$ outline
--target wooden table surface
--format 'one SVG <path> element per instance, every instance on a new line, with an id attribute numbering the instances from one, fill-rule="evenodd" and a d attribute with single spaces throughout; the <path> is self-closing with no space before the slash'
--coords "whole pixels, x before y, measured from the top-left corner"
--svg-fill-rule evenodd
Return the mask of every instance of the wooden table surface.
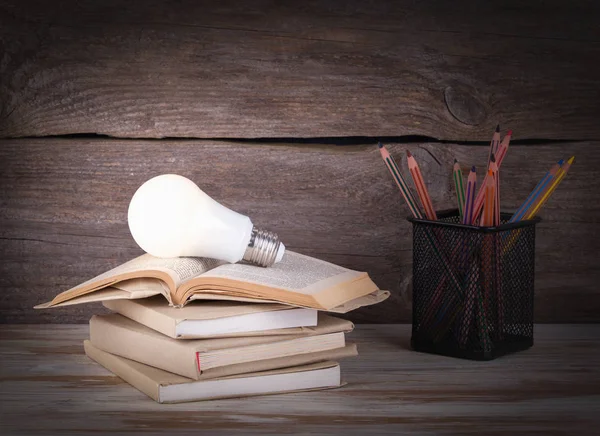
<path id="1" fill-rule="evenodd" d="M 146 435 L 194 433 L 219 434 L 400 434 L 423 435 L 472 434 L 514 434 L 567 435 L 597 434 L 600 423 L 600 325 L 537 325 L 535 332 L 536 345 L 530 350 L 488 362 L 475 362 L 413 352 L 409 350 L 410 325 L 359 325 L 349 338 L 359 344 L 359 357 L 342 362 L 343 375 L 348 385 L 338 390 L 170 405 L 159 405 L 83 355 L 82 341 L 88 336 L 88 327 L 84 325 L 4 325 L 0 330 L 0 435 L 23 434 L 128 434 L 142 432 Z"/>

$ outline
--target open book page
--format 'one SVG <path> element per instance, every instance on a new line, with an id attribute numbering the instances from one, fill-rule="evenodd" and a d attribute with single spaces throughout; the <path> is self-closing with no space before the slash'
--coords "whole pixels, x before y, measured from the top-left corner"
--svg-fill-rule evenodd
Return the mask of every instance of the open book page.
<path id="1" fill-rule="evenodd" d="M 174 287 L 169 286 L 173 291 L 182 283 L 192 278 L 200 275 L 226 262 L 213 259 L 196 257 L 158 258 L 149 254 L 145 254 L 122 265 L 112 270 L 120 273 L 120 269 L 124 272 L 135 272 L 161 271 L 168 274 L 172 278 Z"/>
<path id="2" fill-rule="evenodd" d="M 170 290 L 165 282 L 153 278 L 142 277 L 120 281 L 111 286 L 133 294 L 140 292 L 150 292 L 154 295 L 159 294 L 166 294 L 170 292 Z"/>
<path id="3" fill-rule="evenodd" d="M 251 283 L 271 288 L 284 290 L 306 295 L 312 295 L 331 288 L 342 283 L 350 282 L 366 276 L 366 273 L 351 270 L 330 263 L 287 250 L 282 261 L 268 268 L 264 268 L 245 264 L 225 264 L 202 274 L 201 278 L 203 282 L 207 282 L 209 278 L 222 278 L 247 283 Z M 193 284 L 193 279 L 184 286 Z"/>
<path id="4" fill-rule="evenodd" d="M 179 258 L 157 258 L 148 254 L 144 254 L 93 278 L 56 296 L 49 305 L 42 305 L 38 307 L 53 306 L 63 302 L 98 290 L 125 280 L 138 278 L 155 279 L 161 280 L 172 294 L 181 283 L 205 272 L 224 263 L 213 259 L 189 257 Z"/>
<path id="5" fill-rule="evenodd" d="M 361 297 L 356 298 L 327 310 L 327 312 L 338 313 L 344 314 L 362 307 L 377 304 L 387 299 L 390 295 L 390 291 L 377 290 L 376 291 Z M 194 293 L 189 297 L 189 301 L 200 300 L 213 300 L 234 301 L 254 303 L 274 303 L 281 304 L 281 302 L 267 299 L 255 298 L 244 296 L 237 296 L 226 294 L 208 293 L 202 292 L 204 293 Z M 300 305 L 298 304 L 290 304 L 290 306 L 306 308 L 313 308 L 310 306 Z"/>
<path id="6" fill-rule="evenodd" d="M 162 294 L 171 304 L 171 295 L 169 287 L 164 281 L 153 278 L 142 277 L 138 278 L 125 280 L 116 283 L 111 286 L 111 288 L 128 294 L 127 299 L 133 299 L 142 298 Z"/>

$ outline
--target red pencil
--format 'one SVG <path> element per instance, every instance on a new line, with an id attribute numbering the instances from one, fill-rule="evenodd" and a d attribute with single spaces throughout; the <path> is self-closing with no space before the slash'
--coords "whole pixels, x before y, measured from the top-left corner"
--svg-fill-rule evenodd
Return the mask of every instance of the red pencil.
<path id="1" fill-rule="evenodd" d="M 494 176 L 495 193 L 494 208 L 493 221 L 493 225 L 500 225 L 500 204 L 499 181 L 499 175 L 498 168 L 496 162 L 495 156 L 496 155 L 492 154 L 489 169 L 493 172 Z"/>
<path id="2" fill-rule="evenodd" d="M 498 148 L 498 150 L 496 154 L 496 162 L 498 166 L 499 167 L 501 166 L 500 165 L 503 161 L 508 149 L 512 135 L 512 131 L 510 129 L 504 137 Z"/>
<path id="3" fill-rule="evenodd" d="M 415 159 L 407 149 L 408 163 L 408 167 L 414 182 L 417 192 L 426 215 L 427 219 L 432 220 L 437 220 L 437 216 L 434 209 L 418 165 Z"/>

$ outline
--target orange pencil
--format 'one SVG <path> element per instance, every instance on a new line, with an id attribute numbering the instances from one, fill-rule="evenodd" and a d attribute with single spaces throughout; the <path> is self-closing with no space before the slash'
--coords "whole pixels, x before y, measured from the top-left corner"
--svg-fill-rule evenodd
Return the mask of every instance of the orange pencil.
<path id="1" fill-rule="evenodd" d="M 488 170 L 488 176 L 485 181 L 485 193 L 482 220 L 481 224 L 484 226 L 493 226 L 493 221 L 495 198 L 495 185 L 494 178 L 495 176 L 493 170 Z"/>
<path id="2" fill-rule="evenodd" d="M 484 180 L 478 193 L 476 197 L 475 204 L 473 210 L 473 214 L 472 221 L 476 223 L 484 204 L 485 185 L 487 177 L 486 173 Z M 498 152 L 496 155 L 496 163 L 499 170 L 505 157 L 509 146 L 512 133 L 510 130 L 504 138 L 502 142 L 498 147 Z M 489 162 L 488 167 L 489 169 Z M 490 158 L 491 161 L 491 155 Z"/>
<path id="3" fill-rule="evenodd" d="M 437 216 L 434 209 L 429 195 L 426 187 L 424 183 L 423 178 L 418 165 L 415 159 L 407 149 L 408 163 L 408 167 L 414 182 L 419 197 L 424 208 L 427 219 L 432 220 L 437 220 Z"/>

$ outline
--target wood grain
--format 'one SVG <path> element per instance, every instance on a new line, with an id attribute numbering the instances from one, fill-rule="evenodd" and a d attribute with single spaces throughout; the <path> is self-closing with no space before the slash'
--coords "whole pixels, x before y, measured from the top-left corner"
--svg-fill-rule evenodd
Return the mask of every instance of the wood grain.
<path id="1" fill-rule="evenodd" d="M 3 434 L 92 434 L 107 433 L 121 435 L 143 432 L 147 436 L 190 434 L 298 434 L 481 435 L 595 435 L 600 424 L 597 408 L 600 397 L 600 371 L 596 363 L 600 360 L 600 325 L 536 325 L 534 348 L 489 362 L 475 362 L 413 352 L 408 349 L 410 325 L 359 325 L 348 339 L 358 343 L 360 356 L 341 362 L 343 378 L 349 383 L 345 387 L 328 391 L 168 405 L 159 405 L 83 355 L 82 342 L 88 335 L 88 327 L 80 325 L 40 325 L 36 326 L 4 326 L 0 332 L 0 418 Z"/>
<path id="2" fill-rule="evenodd" d="M 7 323 L 86 322 L 99 306 L 79 306 L 34 312 L 32 306 L 51 299 L 55 295 L 142 253 L 128 232 L 126 217 L 128 202 L 138 186 L 150 177 L 163 173 L 177 173 L 190 178 L 217 201 L 252 218 L 255 225 L 277 231 L 289 249 L 369 273 L 381 289 L 389 289 L 393 296 L 385 303 L 351 313 L 350 319 L 360 322 L 407 322 L 411 316 L 412 228 L 405 218 L 410 214 L 385 167 L 375 144 L 339 147 L 320 145 L 244 144 L 206 140 L 172 141 L 53 139 L 0 140 L 0 321 Z M 539 322 L 591 322 L 600 320 L 599 272 L 597 265 L 600 179 L 596 176 L 600 158 L 600 145 L 591 141 L 533 146 L 512 145 L 502 167 L 502 202 L 506 210 L 516 209 L 547 170 L 559 157 L 578 156 L 568 176 L 544 209 L 537 234 L 535 319 Z M 407 168 L 405 152 L 409 148 L 418 160 L 437 210 L 455 206 L 450 166 L 455 156 L 465 169 L 487 162 L 487 147 L 441 144 L 388 145 L 403 170 Z"/>
<path id="3" fill-rule="evenodd" d="M 167 2 L 163 0 L 137 1 L 79 1 L 43 2 L 32 0 L 0 1 L 0 137 L 94 133 L 124 137 L 186 137 L 221 138 L 382 136 L 421 135 L 449 140 L 487 140 L 497 122 L 508 125 L 523 138 L 572 139 L 599 139 L 600 89 L 597 85 L 596 59 L 600 57 L 599 3 L 594 1 L 484 2 L 473 0 L 418 2 L 407 0 L 366 2 L 358 0 L 285 2 L 228 0 Z"/>

